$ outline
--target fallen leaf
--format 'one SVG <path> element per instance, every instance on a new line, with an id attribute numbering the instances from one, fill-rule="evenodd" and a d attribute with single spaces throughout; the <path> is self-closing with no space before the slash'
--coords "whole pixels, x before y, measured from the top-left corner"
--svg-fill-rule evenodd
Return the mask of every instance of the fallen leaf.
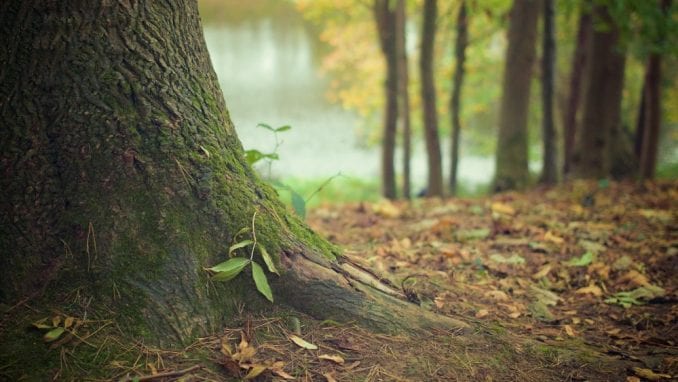
<path id="1" fill-rule="evenodd" d="M 552 266 L 548 264 L 544 266 L 539 270 L 539 271 L 531 276 L 532 278 L 537 280 L 545 277 L 548 275 L 552 268 Z"/>
<path id="2" fill-rule="evenodd" d="M 656 373 L 652 370 L 638 367 L 633 367 L 632 369 L 638 376 L 652 381 L 656 381 L 664 379 L 670 379 L 673 377 L 670 375 L 666 374 L 662 374 Z"/>
<path id="3" fill-rule="evenodd" d="M 64 322 L 64 328 L 68 329 L 69 328 L 72 326 L 76 318 L 68 316 L 70 317 L 66 317 L 65 321 Z"/>
<path id="4" fill-rule="evenodd" d="M 336 380 L 333 375 L 335 373 L 331 372 L 327 372 L 329 373 L 324 373 L 322 374 L 326 379 L 327 382 L 336 382 Z"/>
<path id="5" fill-rule="evenodd" d="M 396 218 L 400 217 L 401 213 L 402 213 L 400 209 L 395 205 L 391 202 L 387 200 L 384 200 L 372 205 L 372 211 L 376 214 L 386 218 Z"/>
<path id="6" fill-rule="evenodd" d="M 590 285 L 576 290 L 575 293 L 578 294 L 591 294 L 597 297 L 599 297 L 603 295 L 602 289 L 594 284 Z"/>
<path id="7" fill-rule="evenodd" d="M 508 215 L 514 215 L 516 212 L 514 208 L 509 205 L 502 203 L 499 202 L 495 202 L 491 204 L 491 210 L 496 213 Z"/>
<path id="8" fill-rule="evenodd" d="M 263 365 L 259 364 L 254 364 L 251 368 L 247 374 L 244 378 L 245 380 L 254 379 L 267 369 L 267 367 Z"/>
<path id="9" fill-rule="evenodd" d="M 335 355 L 321 354 L 323 355 L 319 355 L 318 358 L 323 360 L 327 360 L 331 361 L 340 365 L 343 365 L 345 361 L 341 356 Z"/>
<path id="10" fill-rule="evenodd" d="M 575 337 L 575 332 L 573 328 L 569 325 L 568 326 L 567 324 L 563 326 L 565 331 L 567 335 L 571 337 Z"/>
<path id="11" fill-rule="evenodd" d="M 520 312 L 513 312 L 508 315 L 508 316 L 513 319 L 515 319 L 521 316 L 522 313 Z"/>
<path id="12" fill-rule="evenodd" d="M 545 235 L 544 236 L 544 240 L 549 241 L 556 244 L 562 244 L 566 241 L 564 239 L 554 234 L 550 231 L 547 231 Z"/>
<path id="13" fill-rule="evenodd" d="M 491 260 L 498 263 L 513 264 L 523 264 L 525 263 L 525 259 L 517 254 L 513 254 L 513 255 L 507 258 L 499 254 L 494 254 L 490 256 L 490 260 Z"/>
<path id="14" fill-rule="evenodd" d="M 635 286 L 645 286 L 650 284 L 648 278 L 644 275 L 635 270 L 631 270 L 625 274 L 618 279 L 618 283 L 629 283 Z"/>
<path id="15" fill-rule="evenodd" d="M 62 327 L 57 327 L 44 334 L 43 338 L 44 342 L 52 342 L 58 339 L 65 331 L 66 330 Z"/>
<path id="16" fill-rule="evenodd" d="M 298 346 L 308 350 L 315 350 L 319 348 L 315 345 L 311 343 L 306 341 L 300 337 L 295 335 L 289 335 L 289 337 L 288 338 Z"/>
<path id="17" fill-rule="evenodd" d="M 485 293 L 485 297 L 488 297 L 498 301 L 507 301 L 509 300 L 509 296 L 504 292 L 499 290 L 493 290 Z"/>
<path id="18" fill-rule="evenodd" d="M 571 259 L 563 263 L 566 265 L 571 266 L 587 266 L 593 262 L 594 258 L 594 256 L 592 252 L 586 252 L 580 257 L 571 258 Z"/>
<path id="19" fill-rule="evenodd" d="M 475 317 L 480 319 L 488 315 L 489 313 L 490 312 L 486 309 L 480 309 L 477 313 L 476 311 Z"/>

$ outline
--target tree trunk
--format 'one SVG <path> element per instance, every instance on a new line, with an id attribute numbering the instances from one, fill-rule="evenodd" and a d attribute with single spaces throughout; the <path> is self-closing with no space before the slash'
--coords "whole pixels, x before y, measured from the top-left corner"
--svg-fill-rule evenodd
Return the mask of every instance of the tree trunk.
<path id="1" fill-rule="evenodd" d="M 314 234 L 304 223 L 286 212 L 272 188 L 261 181 L 246 163 L 207 52 L 195 1 L 130 3 L 103 1 L 42 1 L 13 0 L 0 4 L 0 40 L 5 44 L 0 56 L 0 190 L 0 303 L 11 305 L 27 294 L 71 315 L 112 318 L 131 335 L 141 336 L 147 343 L 180 344 L 220 328 L 241 302 L 253 310 L 268 305 L 245 274 L 227 283 L 212 282 L 203 268 L 225 260 L 235 232 L 251 226 L 258 240 L 274 258 L 283 276 L 271 281 L 276 301 L 319 317 L 356 321 L 387 331 L 416 327 L 465 324 L 443 319 L 404 301 L 401 294 L 343 258 L 337 259 L 338 250 Z M 79 297 L 74 303 L 73 290 Z"/>
<path id="2" fill-rule="evenodd" d="M 424 5 L 424 15 L 420 59 L 421 91 L 423 107 L 424 125 L 428 164 L 428 173 L 427 196 L 443 196 L 442 166 L 442 162 L 438 128 L 436 95 L 433 72 L 434 49 L 437 13 L 437 0 L 425 0 Z"/>
<path id="3" fill-rule="evenodd" d="M 535 57 L 535 49 L 537 30 L 537 23 L 539 12 L 539 2 L 534 0 L 515 0 L 509 16 L 508 44 L 502 89 L 502 96 L 499 125 L 499 134 L 496 157 L 496 171 L 493 188 L 495 192 L 512 189 L 520 189 L 527 185 L 529 176 L 528 167 L 528 141 L 527 120 L 532 74 Z"/>
<path id="4" fill-rule="evenodd" d="M 558 155 L 556 129 L 555 131 L 553 112 L 553 98 L 555 82 L 555 70 L 556 48 L 555 43 L 554 0 L 544 0 L 543 19 L 543 27 L 542 88 L 542 108 L 543 118 L 542 122 L 543 148 L 543 167 L 540 181 L 545 184 L 552 185 L 557 183 L 558 178 L 557 161 Z"/>
<path id="5" fill-rule="evenodd" d="M 661 124 L 661 56 L 658 52 L 652 52 L 648 59 L 645 76 L 643 90 L 641 113 L 639 113 L 639 122 L 642 117 L 642 129 L 638 129 L 642 137 L 640 148 L 640 177 L 643 179 L 653 179 L 655 174 L 658 148 L 659 136 Z M 661 3 L 662 12 L 666 15 L 671 5 L 671 0 L 662 0 Z M 666 38 L 666 31 L 662 28 L 658 37 L 658 43 L 661 45 Z"/>
<path id="6" fill-rule="evenodd" d="M 397 195 L 396 187 L 394 158 L 396 142 L 396 132 L 398 113 L 398 64 L 396 34 L 396 13 L 390 0 L 375 0 L 374 7 L 374 12 L 381 48 L 386 61 L 386 67 L 385 94 L 386 100 L 384 114 L 382 145 L 382 195 L 389 199 L 395 199 Z"/>
<path id="7" fill-rule="evenodd" d="M 465 53 L 468 42 L 467 8 L 466 2 L 462 0 L 457 18 L 457 33 L 455 45 L 455 56 L 456 62 L 452 88 L 452 94 L 450 99 L 451 121 L 452 128 L 451 151 L 450 186 L 450 192 L 454 197 L 457 193 L 457 182 L 459 155 L 461 125 L 460 118 L 461 106 L 460 101 L 464 75 Z"/>
<path id="8" fill-rule="evenodd" d="M 590 59 L 585 69 L 585 93 L 582 120 L 577 135 L 578 137 L 572 162 L 572 171 L 574 176 L 580 178 L 604 178 L 611 175 L 613 157 L 620 157 L 615 153 L 622 149 L 623 138 L 621 126 L 621 103 L 624 77 L 625 55 L 619 52 L 619 30 L 609 15 L 608 10 L 602 6 L 596 6 L 592 15 L 606 24 L 605 30 L 593 30 L 589 51 L 587 55 Z"/>
<path id="9" fill-rule="evenodd" d="M 396 43 L 398 62 L 398 70 L 399 105 L 398 103 L 399 118 L 403 139 L 403 198 L 407 199 L 411 199 L 411 172 L 410 168 L 411 162 L 411 125 L 409 91 L 409 76 L 408 61 L 406 45 L 406 23 L 405 0 L 397 0 L 396 11 Z"/>
<path id="10" fill-rule="evenodd" d="M 572 60 L 570 76 L 569 92 L 567 104 L 567 109 L 564 114 L 564 162 L 563 173 L 566 177 L 571 171 L 571 163 L 575 145 L 577 126 L 579 108 L 581 101 L 583 79 L 583 75 L 587 61 L 587 53 L 591 35 L 592 25 L 590 13 L 582 9 L 579 17 L 576 48 Z"/>

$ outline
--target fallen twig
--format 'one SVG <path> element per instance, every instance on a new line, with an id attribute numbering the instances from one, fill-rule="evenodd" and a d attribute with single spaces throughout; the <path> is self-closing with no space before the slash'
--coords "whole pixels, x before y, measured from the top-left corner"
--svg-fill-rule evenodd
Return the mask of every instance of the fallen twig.
<path id="1" fill-rule="evenodd" d="M 138 377 L 132 377 L 128 376 L 119 381 L 122 382 L 130 382 L 134 381 L 136 382 L 151 381 L 157 379 L 171 377 L 176 377 L 184 375 L 196 370 L 203 368 L 203 365 L 194 365 L 194 366 L 181 370 L 177 371 L 160 373 L 157 374 Z"/>

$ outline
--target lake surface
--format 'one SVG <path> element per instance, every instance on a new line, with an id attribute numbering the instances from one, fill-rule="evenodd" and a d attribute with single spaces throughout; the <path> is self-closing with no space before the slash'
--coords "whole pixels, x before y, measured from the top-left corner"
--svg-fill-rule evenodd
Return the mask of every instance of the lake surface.
<path id="1" fill-rule="evenodd" d="M 278 149 L 280 159 L 272 166 L 272 175 L 276 177 L 319 178 L 329 177 L 339 172 L 347 176 L 368 179 L 378 179 L 380 172 L 380 147 L 368 147 L 359 141 L 353 131 L 362 122 L 357 114 L 327 101 L 328 80 L 320 74 L 318 42 L 300 15 L 281 18 L 270 15 L 257 14 L 237 21 L 216 20 L 212 19 L 204 23 L 205 39 L 233 122 L 245 148 L 271 152 L 275 146 L 275 138 L 269 131 L 255 126 L 260 122 L 274 126 L 291 125 L 293 129 L 278 135 L 282 143 Z M 460 164 L 460 181 L 471 186 L 490 181 L 494 170 L 493 159 L 484 157 L 462 157 Z M 426 161 L 423 143 L 418 141 L 413 150 L 412 177 L 415 189 L 423 187 L 426 177 Z M 449 142 L 443 141 L 444 166 L 447 170 L 448 149 Z M 235 19 L 231 13 L 229 20 Z"/>

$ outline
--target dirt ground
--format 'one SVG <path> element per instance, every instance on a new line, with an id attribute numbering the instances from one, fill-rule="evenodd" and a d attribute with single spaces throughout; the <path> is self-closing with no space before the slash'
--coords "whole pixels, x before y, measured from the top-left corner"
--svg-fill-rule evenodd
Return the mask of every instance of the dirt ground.
<path id="1" fill-rule="evenodd" d="M 634 184 L 576 182 L 551 190 L 540 189 L 525 193 L 506 193 L 486 198 L 367 203 L 325 206 L 311 210 L 307 220 L 313 228 L 343 248 L 348 259 L 372 270 L 403 290 L 410 300 L 426 309 L 467 321 L 475 329 L 470 333 L 439 331 L 413 337 L 405 333 L 395 336 L 369 332 L 350 323 L 316 320 L 279 308 L 260 317 L 243 314 L 237 325 L 216 336 L 201 339 L 182 351 L 170 351 L 116 341 L 115 325 L 104 322 L 70 322 L 107 334 L 53 343 L 51 352 L 59 352 L 61 361 L 54 368 L 54 379 L 69 378 L 99 368 L 90 380 L 159 381 L 297 380 L 302 381 L 615 381 L 677 380 L 678 370 L 678 182 Z M 47 327 L 65 326 L 66 314 L 52 313 Z M 97 351 L 94 359 L 83 357 L 82 347 Z M 13 366 L 0 364 L 0 379 Z M 56 316 L 61 323 L 50 325 Z"/>

